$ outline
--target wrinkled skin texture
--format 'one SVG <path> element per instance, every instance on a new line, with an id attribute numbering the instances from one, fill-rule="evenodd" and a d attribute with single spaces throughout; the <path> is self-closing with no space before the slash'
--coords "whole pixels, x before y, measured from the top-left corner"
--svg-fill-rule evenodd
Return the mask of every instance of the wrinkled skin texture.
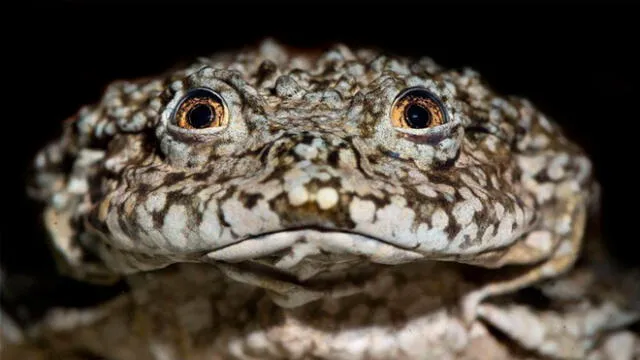
<path id="1" fill-rule="evenodd" d="M 591 245 L 588 220 L 598 208 L 598 189 L 588 157 L 555 124 L 525 99 L 496 95 L 473 70 L 445 70 L 428 58 L 411 59 L 338 45 L 324 53 L 291 51 L 269 40 L 254 48 L 202 58 L 191 66 L 155 78 L 112 84 L 98 104 L 84 108 L 66 123 L 62 137 L 45 148 L 36 159 L 32 195 L 46 204 L 44 218 L 63 271 L 82 280 L 107 283 L 125 277 L 132 291 L 93 309 L 55 309 L 24 337 L 38 339 L 40 349 L 17 348 L 35 353 L 94 354 L 109 359 L 280 359 L 284 358 L 355 359 L 551 358 L 630 359 L 638 352 L 638 337 L 624 328 L 639 318 L 624 287 L 616 287 L 600 276 L 595 257 L 602 250 Z M 403 89 L 422 86 L 440 99 L 448 117 L 443 125 L 419 130 L 394 128 L 390 116 L 392 104 Z M 214 90 L 225 102 L 229 122 L 217 129 L 189 130 L 178 127 L 173 116 L 187 90 L 203 87 Z"/>

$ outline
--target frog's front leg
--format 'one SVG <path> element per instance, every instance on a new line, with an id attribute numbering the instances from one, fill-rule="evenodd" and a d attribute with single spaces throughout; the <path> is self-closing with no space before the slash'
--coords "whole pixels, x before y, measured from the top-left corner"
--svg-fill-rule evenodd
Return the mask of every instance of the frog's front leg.
<path id="1" fill-rule="evenodd" d="M 561 277 L 545 281 L 536 286 L 552 305 L 543 309 L 524 303 L 514 303 L 500 304 L 484 303 L 479 305 L 477 309 L 479 317 L 517 342 L 522 347 L 548 357 L 567 359 L 634 359 L 640 352 L 640 336 L 623 328 L 640 319 L 640 309 L 628 295 L 628 288 L 619 284 L 637 278 L 637 274 L 626 272 L 614 272 L 606 275 L 602 271 L 602 260 L 609 261 L 614 259 L 606 259 L 600 254 L 594 254 L 597 261 L 588 253 L 572 270 Z M 594 239 L 587 238 L 588 244 Z"/>
<path id="2" fill-rule="evenodd" d="M 612 301 L 605 302 L 597 305 L 585 300 L 560 311 L 541 311 L 525 305 L 513 304 L 498 306 L 491 304 L 481 304 L 477 309 L 480 316 L 493 326 L 513 339 L 522 347 L 536 352 L 544 356 L 563 359 L 585 359 L 590 352 L 601 352 L 606 351 L 614 353 L 613 359 L 631 359 L 635 347 L 640 347 L 640 337 L 628 331 L 618 329 L 638 319 L 638 314 L 626 309 L 621 309 Z M 627 338 L 624 342 L 629 344 L 613 351 L 595 346 L 608 333 L 612 335 L 620 335 Z"/>
<path id="3" fill-rule="evenodd" d="M 548 229 L 555 234 L 557 243 L 548 259 L 532 266 L 527 266 L 522 270 L 508 271 L 504 277 L 494 280 L 463 297 L 462 302 L 462 309 L 464 318 L 469 324 L 477 318 L 479 305 L 485 298 L 510 293 L 526 287 L 545 279 L 552 278 L 564 273 L 570 269 L 578 259 L 582 246 L 587 215 L 587 202 L 584 196 L 577 195 L 564 202 L 559 217 L 555 219 L 555 229 Z M 499 263 L 511 263 L 516 261 L 516 256 L 519 263 L 525 263 L 529 261 L 533 261 L 539 256 L 539 252 L 527 252 L 522 250 L 523 246 L 527 248 L 531 245 L 524 240 L 511 247 Z M 571 224 L 568 227 L 562 224 Z M 531 259 L 527 258 L 528 253 Z"/>

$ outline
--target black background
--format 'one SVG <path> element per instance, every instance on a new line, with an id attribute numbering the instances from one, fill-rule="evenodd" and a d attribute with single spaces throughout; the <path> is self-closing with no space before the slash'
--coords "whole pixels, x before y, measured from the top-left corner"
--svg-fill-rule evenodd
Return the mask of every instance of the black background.
<path id="1" fill-rule="evenodd" d="M 302 1 L 222 4 L 148 2 L 131 5 L 126 3 L 89 5 L 71 2 L 11 11 L 5 15 L 16 22 L 8 29 L 3 58 L 10 63 L 4 68 L 5 112 L 2 151 L 2 211 L 0 231 L 1 262 L 11 281 L 21 284 L 5 303 L 37 303 L 45 295 L 52 301 L 73 301 L 73 282 L 53 280 L 53 267 L 44 245 L 44 234 L 39 226 L 37 208 L 27 200 L 24 190 L 28 165 L 35 152 L 47 141 L 58 135 L 61 121 L 75 112 L 81 105 L 97 101 L 106 85 L 112 80 L 152 75 L 180 61 L 226 49 L 253 44 L 266 36 L 271 36 L 295 46 L 311 47 L 322 46 L 338 41 L 354 46 L 376 46 L 403 55 L 429 55 L 441 64 L 450 67 L 470 66 L 478 70 L 498 92 L 527 96 L 541 109 L 565 127 L 569 135 L 582 145 L 592 157 L 603 188 L 603 219 L 605 238 L 616 256 L 629 265 L 639 265 L 638 193 L 640 186 L 636 172 L 640 142 L 635 125 L 638 121 L 638 55 L 637 20 L 631 5 L 611 3 L 482 3 L 450 2 L 446 5 L 423 2 L 400 3 L 396 1 L 354 3 Z"/>

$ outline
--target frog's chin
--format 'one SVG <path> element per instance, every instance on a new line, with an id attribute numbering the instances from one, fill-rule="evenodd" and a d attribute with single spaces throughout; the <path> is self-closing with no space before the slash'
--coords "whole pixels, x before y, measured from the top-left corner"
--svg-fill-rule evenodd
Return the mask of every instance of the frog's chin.
<path id="1" fill-rule="evenodd" d="M 296 276 L 253 261 L 232 264 L 224 263 L 215 264 L 230 280 L 264 289 L 276 304 L 283 307 L 290 308 L 301 306 L 321 298 L 339 298 L 361 292 L 366 283 L 375 279 L 376 275 L 390 266 L 368 263 L 361 263 L 348 270 L 323 273 L 311 278 L 302 281 Z"/>

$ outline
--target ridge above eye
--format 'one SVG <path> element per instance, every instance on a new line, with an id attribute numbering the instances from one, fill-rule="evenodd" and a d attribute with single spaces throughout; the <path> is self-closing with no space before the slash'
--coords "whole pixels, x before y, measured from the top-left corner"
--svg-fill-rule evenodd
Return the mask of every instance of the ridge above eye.
<path id="1" fill-rule="evenodd" d="M 440 99 L 435 95 L 426 89 L 421 87 L 412 87 L 401 92 L 396 98 L 393 103 L 391 111 L 391 119 L 393 126 L 400 128 L 423 129 L 434 127 L 443 124 L 447 122 L 447 113 Z"/>
<path id="2" fill-rule="evenodd" d="M 228 110 L 225 103 L 220 95 L 211 89 L 205 88 L 197 88 L 189 91 L 180 101 L 174 116 L 174 121 L 179 127 L 187 129 L 201 129 L 221 127 L 226 125 L 228 121 Z"/>

